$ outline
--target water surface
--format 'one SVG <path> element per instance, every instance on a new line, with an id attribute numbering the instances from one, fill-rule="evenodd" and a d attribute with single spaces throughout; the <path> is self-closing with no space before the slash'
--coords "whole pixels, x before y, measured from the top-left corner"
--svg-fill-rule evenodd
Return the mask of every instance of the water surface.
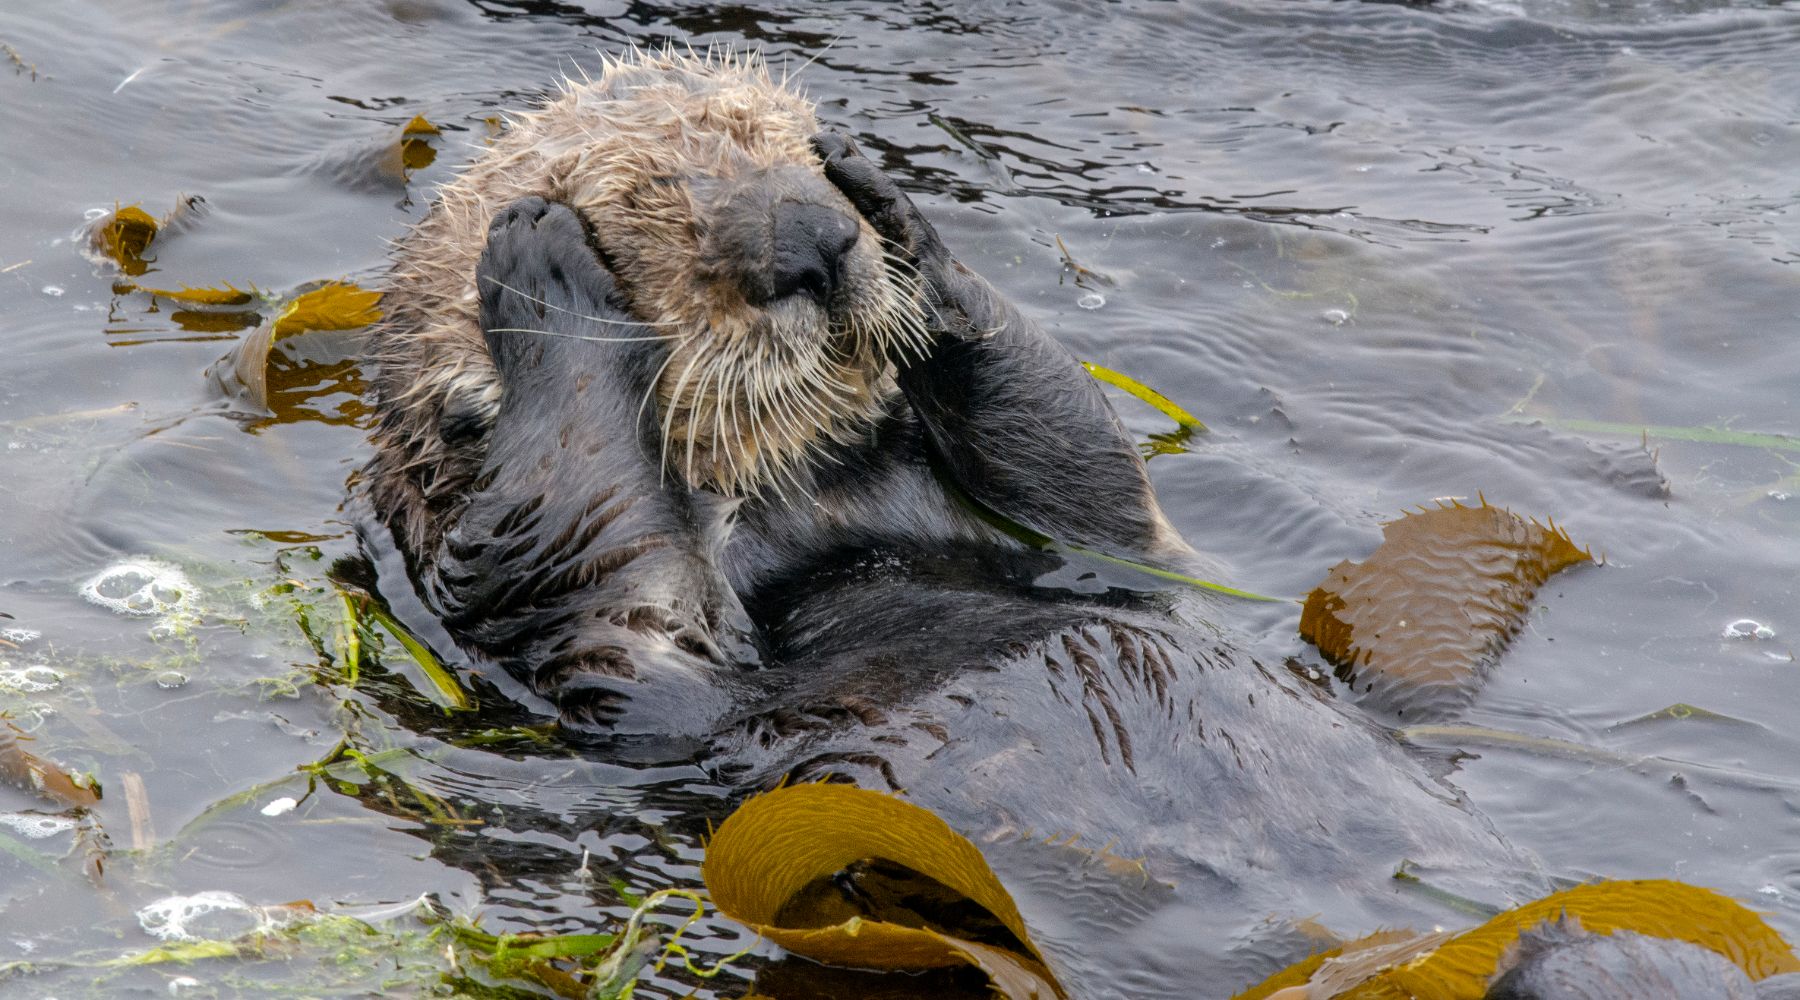
<path id="1" fill-rule="evenodd" d="M 31 840 L 55 805 L 0 787 L 0 960 L 114 954 L 154 944 L 136 914 L 154 900 L 209 891 L 354 910 L 429 897 L 498 931 L 599 927 L 627 910 L 607 881 L 642 890 L 694 881 L 701 834 L 723 801 L 701 768 L 633 770 L 504 728 L 532 721 L 477 678 L 480 714 L 445 716 L 393 655 L 353 686 L 303 631 L 282 589 L 322 589 L 326 565 L 356 551 L 342 505 L 347 480 L 367 455 L 355 332 L 306 334 L 278 350 L 273 415 L 248 413 L 207 374 L 274 305 L 225 319 L 131 290 L 79 251 L 89 214 L 136 202 L 155 214 L 197 194 L 205 211 L 157 246 L 144 285 L 254 287 L 278 298 L 319 279 L 375 280 L 385 250 L 498 121 L 627 44 L 759 47 L 910 189 L 960 257 L 1022 304 L 1081 357 L 1144 378 L 1215 429 L 1150 464 L 1167 510 L 1188 537 L 1229 564 L 1231 582 L 1266 593 L 1301 594 L 1335 561 L 1368 553 L 1383 521 L 1431 499 L 1479 496 L 1565 525 L 1607 565 L 1555 579 L 1466 722 L 1676 761 L 1635 766 L 1471 744 L 1453 779 L 1510 836 L 1562 875 L 1682 877 L 1754 903 L 1791 939 L 1800 938 L 1800 745 L 1795 738 L 1799 613 L 1800 416 L 1800 5 L 1552 0 L 1481 4 L 930 2 L 747 5 L 396 0 L 380 3 L 23 1 L 0 18 L 0 606 L 5 670 L 50 665 L 58 683 L 0 686 L 0 704 L 38 753 L 101 777 L 106 795 L 78 827 Z M 0 995 L 164 994 L 173 976 L 201 995 L 301 987 L 317 968 L 232 973 L 216 965 L 0 980 Z M 85 600 L 80 588 L 108 567 L 146 556 L 183 572 L 192 614 L 166 626 Z M 1115 972 L 1121 994 L 1193 995 L 1178 910 L 1143 922 L 1160 958 Z M 1240 624 L 1267 660 L 1317 663 L 1294 635 L 1294 609 L 1243 606 Z M 382 757 L 394 781 L 308 781 L 297 766 L 339 759 L 344 742 Z M 417 114 L 441 126 L 432 163 L 407 171 L 393 161 L 400 128 Z M 657 978 L 646 995 L 741 995 L 753 962 L 712 982 Z M 727 955 L 749 941 L 712 919 L 695 931 L 701 953 Z M 1168 432 L 1165 417 L 1118 397 L 1135 434 Z M 1092 964 L 1123 949 L 1096 919 Z M 1067 269 L 1057 242 L 1104 282 Z"/>

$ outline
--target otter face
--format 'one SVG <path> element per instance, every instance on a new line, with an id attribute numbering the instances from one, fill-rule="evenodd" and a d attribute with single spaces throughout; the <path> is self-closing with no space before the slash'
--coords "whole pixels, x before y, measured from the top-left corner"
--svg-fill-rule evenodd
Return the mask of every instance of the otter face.
<path id="1" fill-rule="evenodd" d="M 818 127 L 809 102 L 777 83 L 755 61 L 643 56 L 609 66 L 600 79 L 566 96 L 585 141 L 568 152 L 559 196 L 583 212 L 634 313 L 670 340 L 653 389 L 666 469 L 691 484 L 734 496 L 781 490 L 829 441 L 853 438 L 879 412 L 892 387 L 888 359 L 925 346 L 917 281 L 823 174 L 809 144 Z"/>

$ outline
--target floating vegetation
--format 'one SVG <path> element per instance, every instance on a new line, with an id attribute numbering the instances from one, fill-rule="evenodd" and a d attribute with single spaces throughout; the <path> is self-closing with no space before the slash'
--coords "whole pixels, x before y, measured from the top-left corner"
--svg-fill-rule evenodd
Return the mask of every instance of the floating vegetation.
<path id="1" fill-rule="evenodd" d="M 16 667 L 5 661 L 0 661 L 0 693 L 25 694 L 34 694 L 48 692 L 60 687 L 64 679 L 63 673 L 45 664 Z"/>
<path id="2" fill-rule="evenodd" d="M 340 281 L 327 281 L 293 298 L 283 307 L 272 326 L 273 335 L 276 339 L 305 332 L 355 329 L 372 324 L 382 318 L 379 306 L 382 293 L 363 289 L 352 283 Z"/>
<path id="3" fill-rule="evenodd" d="M 1090 362 L 1082 362 L 1083 368 L 1097 380 L 1120 389 L 1151 406 L 1175 421 L 1175 431 L 1150 434 L 1147 442 L 1139 443 L 1140 454 L 1147 460 L 1161 454 L 1178 454 L 1187 452 L 1187 445 L 1194 434 L 1207 432 L 1207 427 L 1187 411 L 1162 394 L 1133 378 L 1115 370 Z"/>
<path id="4" fill-rule="evenodd" d="M 8 62 L 12 65 L 15 75 L 29 74 L 31 81 L 36 82 L 39 78 L 39 71 L 36 65 L 27 61 L 10 43 L 0 43 L 0 54 L 4 54 Z"/>
<path id="5" fill-rule="evenodd" d="M 1660 439 L 1704 443 L 1722 444 L 1779 451 L 1800 452 L 1800 437 L 1785 434 L 1741 431 L 1725 428 L 1646 425 L 1604 421 L 1548 417 L 1534 417 L 1527 419 L 1568 431 L 1646 439 Z"/>
<path id="6" fill-rule="evenodd" d="M 99 782 L 91 775 L 71 773 L 60 766 L 26 750 L 23 744 L 29 738 L 10 725 L 0 720 L 0 780 L 37 795 L 60 806 L 73 807 L 88 807 L 100 802 L 102 792 Z"/>
<path id="7" fill-rule="evenodd" d="M 1378 707 L 1416 718 L 1441 716 L 1466 705 L 1513 635 L 1522 626 L 1537 589 L 1551 574 L 1594 559 L 1560 528 L 1524 519 L 1484 501 L 1472 508 L 1455 502 L 1409 514 L 1384 526 L 1384 543 L 1364 563 L 1339 562 L 1305 600 L 1299 625 L 1300 636 L 1316 645 L 1353 689 Z"/>
<path id="8" fill-rule="evenodd" d="M 420 115 L 415 115 L 402 129 L 398 147 L 402 169 L 406 174 L 428 167 L 435 161 L 436 151 L 428 139 L 441 135 L 441 129 Z"/>
<path id="9" fill-rule="evenodd" d="M 1125 374 L 1091 362 L 1082 362 L 1082 366 L 1095 378 L 1105 383 L 1121 389 L 1158 410 L 1175 421 L 1178 427 L 1191 432 L 1205 433 L 1208 429 L 1202 422 L 1164 395 Z"/>
<path id="10" fill-rule="evenodd" d="M 118 207 L 100 219 L 91 231 L 91 246 L 94 251 L 116 264 L 125 275 L 135 276 L 145 274 L 151 262 L 144 257 L 157 233 L 159 225 L 156 219 L 135 204 L 130 206 Z"/>
<path id="11" fill-rule="evenodd" d="M 156 296 L 194 305 L 209 306 L 243 306 L 259 300 L 263 294 L 252 286 L 244 290 L 229 284 L 217 287 L 183 287 L 172 289 L 133 285 L 127 286 L 127 290 L 143 292 Z"/>
<path id="12" fill-rule="evenodd" d="M 112 995 L 110 987 L 137 969 L 183 966 L 192 985 L 221 990 L 221 995 L 323 998 L 408 995 L 477 996 L 500 999 L 554 996 L 576 1000 L 631 1000 L 642 971 L 659 972 L 672 964 L 701 979 L 716 977 L 736 955 L 708 965 L 695 962 L 681 938 L 706 910 L 703 901 L 692 891 L 673 889 L 631 900 L 633 908 L 615 933 L 491 934 L 469 918 L 453 916 L 429 897 L 399 906 L 323 913 L 309 901 L 261 906 L 231 892 L 213 891 L 160 898 L 136 912 L 142 931 L 162 942 L 149 948 L 0 962 L 0 982 L 70 970 L 88 970 L 95 996 Z M 685 918 L 668 932 L 649 918 L 673 906 L 690 909 Z M 275 982 L 257 975 L 262 963 L 279 964 L 285 975 Z"/>
<path id="13" fill-rule="evenodd" d="M 381 294 L 347 282 L 331 280 L 298 295 L 282 306 L 274 319 L 241 338 L 210 374 L 225 394 L 235 397 L 244 407 L 260 414 L 275 414 L 270 380 L 273 349 L 278 341 L 305 333 L 359 329 L 379 321 L 382 314 L 379 307 Z"/>
<path id="14" fill-rule="evenodd" d="M 1286 603 L 1290 598 L 1272 597 L 1224 585 L 1181 572 L 1059 540 L 994 509 L 970 494 L 947 476 L 942 476 L 939 481 L 953 501 L 963 505 L 970 513 L 1023 544 L 1048 552 L 1065 554 L 1122 568 L 1167 582 L 1236 598 L 1269 603 Z"/>
<path id="15" fill-rule="evenodd" d="M 292 575 L 261 594 L 263 601 L 280 600 L 318 654 L 323 668 L 319 679 L 355 688 L 363 681 L 364 665 L 380 665 L 407 679 L 411 690 L 430 704 L 446 712 L 472 710 L 475 700 L 449 667 L 369 595 L 326 578 L 298 579 Z M 318 551 L 308 545 L 284 553 L 278 561 L 285 571 L 301 569 L 296 564 L 318 559 Z"/>
<path id="16" fill-rule="evenodd" d="M 112 211 L 96 210 L 90 212 L 87 233 L 87 249 L 92 258 L 111 263 L 127 276 L 136 277 L 147 273 L 154 262 L 146 253 L 159 236 L 187 228 L 199 213 L 204 200 L 186 195 L 178 197 L 173 209 L 160 220 L 136 204 L 121 207 L 116 204 Z"/>
<path id="17" fill-rule="evenodd" d="M 1753 981 L 1800 969 L 1792 948 L 1751 910 L 1711 890 L 1670 880 L 1601 882 L 1572 888 L 1499 914 L 1472 930 L 1417 935 L 1401 931 L 1381 932 L 1308 958 L 1238 995 L 1233 1000 L 1457 1000 L 1485 995 L 1488 985 L 1521 935 L 1565 918 L 1574 918 L 1587 931 L 1603 935 L 1626 930 L 1653 938 L 1691 943 L 1725 957 Z"/>
<path id="18" fill-rule="evenodd" d="M 702 876 L 719 910 L 794 953 L 826 964 L 865 969 L 916 970 L 968 965 L 985 972 L 997 994 L 1010 1000 L 1060 997 L 1065 994 L 1034 944 L 1013 899 L 989 868 L 978 849 L 931 812 L 884 793 L 834 783 L 788 786 L 747 801 L 720 826 L 708 846 Z"/>
<path id="19" fill-rule="evenodd" d="M 1084 266 L 1075 259 L 1060 235 L 1054 237 L 1065 274 L 1072 274 L 1077 287 L 1088 288 L 1093 284 L 1110 287 L 1117 283 L 1110 276 Z M 1102 296 L 1100 305 L 1105 303 Z M 1095 306 L 1087 308 L 1099 308 Z"/>

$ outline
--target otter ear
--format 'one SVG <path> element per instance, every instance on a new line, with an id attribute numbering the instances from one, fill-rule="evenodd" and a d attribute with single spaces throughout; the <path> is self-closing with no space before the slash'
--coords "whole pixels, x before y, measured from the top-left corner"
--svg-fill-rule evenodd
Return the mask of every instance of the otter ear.
<path id="1" fill-rule="evenodd" d="M 504 379 L 526 367 L 538 367 L 584 343 L 605 344 L 643 336 L 645 327 L 616 305 L 616 284 L 589 242 L 587 231 L 578 215 L 569 206 L 532 196 L 513 203 L 495 216 L 476 272 L 481 326 L 489 351 Z"/>

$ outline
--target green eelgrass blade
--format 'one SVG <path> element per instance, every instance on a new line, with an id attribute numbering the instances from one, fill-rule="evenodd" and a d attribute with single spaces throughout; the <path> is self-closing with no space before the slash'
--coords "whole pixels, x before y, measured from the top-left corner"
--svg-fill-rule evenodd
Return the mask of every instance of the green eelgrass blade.
<path id="1" fill-rule="evenodd" d="M 1172 419 L 1182 428 L 1205 433 L 1207 427 L 1184 409 L 1162 394 L 1125 374 L 1091 362 L 1081 362 L 1082 366 L 1096 379 L 1123 390 L 1158 410 Z"/>

